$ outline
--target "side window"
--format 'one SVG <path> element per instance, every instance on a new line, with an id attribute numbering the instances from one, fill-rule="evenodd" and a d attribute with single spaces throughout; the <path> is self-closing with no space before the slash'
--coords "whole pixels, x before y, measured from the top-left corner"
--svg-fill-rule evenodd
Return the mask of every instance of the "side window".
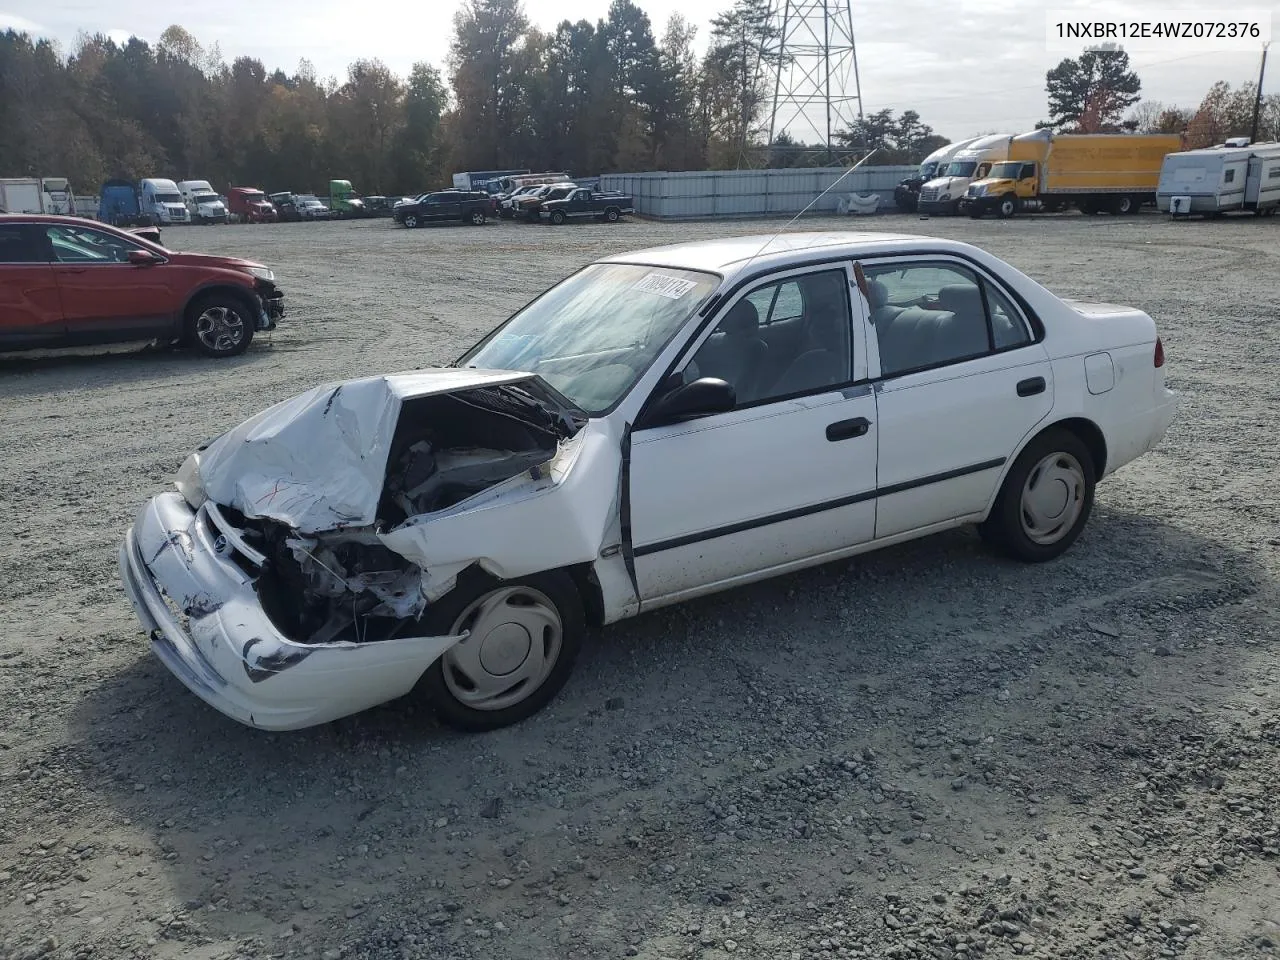
<path id="1" fill-rule="evenodd" d="M 1268 174 L 1268 179 L 1280 179 L 1280 165 L 1271 170 Z"/>
<path id="2" fill-rule="evenodd" d="M 975 179 L 982 179 L 987 177 L 990 172 L 991 164 L 986 162 L 979 164 L 975 173 Z"/>
<path id="3" fill-rule="evenodd" d="M 115 236 L 93 229 L 65 226 L 54 226 L 47 229 L 46 235 L 52 250 L 52 259 L 59 263 L 127 263 L 129 251 L 143 248 Z"/>
<path id="4" fill-rule="evenodd" d="M 851 313 L 847 276 L 842 268 L 796 277 L 758 287 L 734 303 L 721 318 L 712 334 L 703 342 L 686 367 L 684 380 L 710 376 L 724 379 L 735 387 L 739 406 L 814 392 L 850 381 L 852 375 Z"/>
<path id="5" fill-rule="evenodd" d="M 1235 169 L 1227 169 L 1224 176 L 1224 183 L 1230 183 L 1234 182 L 1235 176 Z"/>
<path id="6" fill-rule="evenodd" d="M 1036 168 L 1035 163 L 1024 163 L 1021 169 L 1020 179 L 1024 179 L 1034 177 L 1036 174 Z"/>
<path id="7" fill-rule="evenodd" d="M 987 354 L 994 349 L 1007 349 L 1031 342 L 1032 337 L 1018 309 L 993 285 L 961 265 L 945 263 L 867 267 L 871 321 L 879 344 L 881 372 L 884 376 L 971 359 Z"/>
<path id="8" fill-rule="evenodd" d="M 20 224 L 11 223 L 9 224 L 0 224 L 0 264 L 14 264 L 46 262 L 46 258 L 39 253 L 37 246 L 33 241 L 33 229 Z"/>

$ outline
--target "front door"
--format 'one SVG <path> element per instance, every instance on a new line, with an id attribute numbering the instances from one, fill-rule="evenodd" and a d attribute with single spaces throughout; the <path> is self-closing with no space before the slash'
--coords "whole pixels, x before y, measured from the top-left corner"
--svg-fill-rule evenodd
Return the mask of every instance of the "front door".
<path id="1" fill-rule="evenodd" d="M 993 496 L 1007 461 L 1028 434 L 1050 413 L 1053 403 L 1052 368 L 1046 352 L 1014 299 L 991 279 L 958 259 L 941 257 L 924 260 L 866 261 L 872 332 L 868 341 L 877 348 L 879 433 L 876 537 L 882 538 L 983 512 Z"/>
<path id="2" fill-rule="evenodd" d="M 729 381 L 738 393 L 737 407 L 727 412 L 634 430 L 630 451 L 631 531 L 640 596 L 647 601 L 673 597 L 837 552 L 871 539 L 874 534 L 877 433 L 876 399 L 865 379 L 862 326 L 852 324 L 849 268 L 843 266 L 775 276 L 736 296 L 678 369 L 685 383 L 708 375 Z M 799 324 L 799 332 L 769 345 L 770 326 Z"/>
<path id="3" fill-rule="evenodd" d="M 0 224 L 0 348 L 14 349 L 56 346 L 64 339 L 66 328 L 53 269 L 40 242 L 43 226 L 11 222 Z"/>
<path id="4" fill-rule="evenodd" d="M 174 272 L 165 264 L 138 266 L 128 263 L 129 251 L 145 249 L 115 235 L 89 227 L 58 224 L 44 226 L 44 235 L 50 255 L 71 343 L 98 343 L 127 341 L 165 334 L 172 331 L 175 299 L 170 286 L 175 280 Z"/>

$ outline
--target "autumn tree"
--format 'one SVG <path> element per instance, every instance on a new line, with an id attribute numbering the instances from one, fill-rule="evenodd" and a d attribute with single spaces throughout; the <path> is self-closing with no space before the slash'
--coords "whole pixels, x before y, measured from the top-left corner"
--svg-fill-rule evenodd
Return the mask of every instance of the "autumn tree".
<path id="1" fill-rule="evenodd" d="M 1043 124 L 1065 132 L 1093 133 L 1119 131 L 1123 112 L 1138 102 L 1141 84 L 1137 74 L 1130 69 L 1128 54 L 1121 49 L 1090 49 L 1076 59 L 1065 58 L 1045 75 L 1051 118 Z"/>
<path id="2" fill-rule="evenodd" d="M 454 16 L 455 35 L 451 45 L 449 62 L 455 99 L 458 157 L 465 167 L 476 168 L 511 165 L 516 161 L 507 133 L 517 118 L 517 107 L 522 98 L 521 86 L 526 80 L 517 67 L 517 56 L 529 25 L 519 0 L 469 0 Z"/>

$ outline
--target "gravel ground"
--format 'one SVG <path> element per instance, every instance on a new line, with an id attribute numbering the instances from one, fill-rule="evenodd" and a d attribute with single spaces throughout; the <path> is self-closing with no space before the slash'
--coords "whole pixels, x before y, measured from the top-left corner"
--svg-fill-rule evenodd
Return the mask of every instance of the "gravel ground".
<path id="1" fill-rule="evenodd" d="M 244 728 L 205 707 L 151 658 L 117 580 L 115 549 L 137 506 L 163 488 L 191 448 L 262 407 L 321 381 L 443 362 L 543 288 L 596 255 L 663 242 L 776 228 L 758 223 L 396 229 L 386 221 L 165 230 L 172 246 L 248 256 L 273 266 L 288 297 L 289 317 L 241 358 L 220 363 L 170 351 L 0 360 L 0 605 L 7 627 L 0 639 L 0 957 L 708 958 L 1250 957 L 1280 953 L 1280 660 L 1278 656 L 1280 273 L 1276 221 L 1171 222 L 1155 214 L 1123 219 L 1068 216 L 983 222 L 884 216 L 874 226 L 974 240 L 1065 295 L 1137 304 L 1159 321 L 1183 410 L 1163 445 L 1101 486 L 1093 522 L 1063 560 L 1038 568 L 996 559 L 963 530 L 646 615 L 602 632 L 553 706 L 524 725 L 483 736 L 457 736 L 402 703 L 310 731 L 271 735 Z"/>

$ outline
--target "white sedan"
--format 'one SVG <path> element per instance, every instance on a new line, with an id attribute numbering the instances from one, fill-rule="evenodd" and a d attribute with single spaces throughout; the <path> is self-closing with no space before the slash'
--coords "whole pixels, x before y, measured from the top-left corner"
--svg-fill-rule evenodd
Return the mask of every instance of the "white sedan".
<path id="1" fill-rule="evenodd" d="M 967 524 L 1004 552 L 1027 561 L 1050 561 L 1071 546 L 1089 518 L 1096 483 L 1158 444 L 1174 417 L 1175 395 L 1165 387 L 1163 349 L 1153 319 L 1137 308 L 1063 300 L 1003 261 L 966 243 L 901 234 L 805 232 L 674 245 L 607 257 L 569 276 L 503 323 L 450 367 L 327 384 L 271 407 L 193 453 L 176 476 L 176 492 L 161 493 L 141 509 L 120 550 L 122 581 L 161 661 L 196 694 L 231 718 L 268 730 L 294 729 L 325 722 L 413 692 L 424 695 L 445 723 L 471 731 L 502 727 L 539 711 L 564 684 L 588 629 L 682 600 Z"/>

